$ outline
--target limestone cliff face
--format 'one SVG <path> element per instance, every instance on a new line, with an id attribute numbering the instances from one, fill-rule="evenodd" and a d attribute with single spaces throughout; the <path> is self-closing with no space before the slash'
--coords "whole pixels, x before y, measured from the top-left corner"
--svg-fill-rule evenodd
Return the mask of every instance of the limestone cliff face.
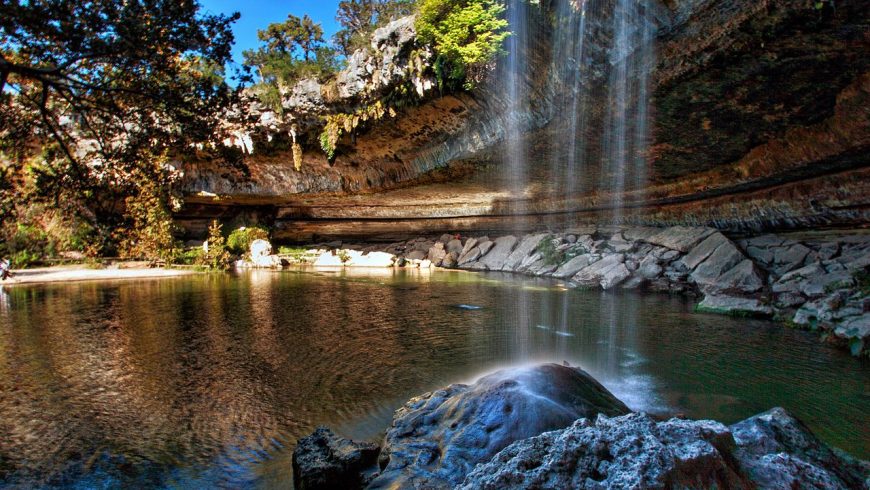
<path id="1" fill-rule="evenodd" d="M 278 226 L 280 237 L 300 240 L 355 231 L 363 234 L 474 229 L 497 229 L 606 221 L 614 198 L 608 188 L 602 135 L 607 116 L 607 73 L 612 54 L 614 0 L 589 0 L 586 6 L 599 14 L 589 18 L 583 63 L 577 61 L 566 47 L 575 41 L 563 25 L 577 20 L 579 2 L 552 0 L 525 12 L 530 25 L 524 38 L 528 103 L 510 114 L 503 85 L 504 63 L 475 92 L 441 95 L 427 69 L 432 53 L 413 38 L 413 20 L 404 19 L 376 33 L 370 51 L 357 53 L 335 83 L 325 87 L 306 80 L 285 96 L 283 118 L 263 111 L 252 114 L 259 132 L 254 135 L 254 154 L 243 157 L 245 172 L 232 172 L 200 162 L 186 167 L 189 203 L 178 219 L 194 231 L 212 217 L 248 213 Z M 865 225 L 870 219 L 870 168 L 867 155 L 870 145 L 870 11 L 863 0 L 822 1 L 793 0 L 668 0 L 652 2 L 643 16 L 655 25 L 654 57 L 650 82 L 649 139 L 644 186 L 626 188 L 618 200 L 628 206 L 620 219 L 639 224 L 700 224 L 738 231 L 830 225 Z M 329 163 L 314 141 L 324 114 L 354 111 L 402 85 L 416 93 L 415 104 L 398 107 L 396 116 L 367 124 L 341 139 L 335 161 Z M 510 192 L 505 180 L 504 155 L 509 116 L 522 129 L 529 167 L 529 184 L 522 193 Z M 559 191 L 568 160 L 564 152 L 569 142 L 583 142 L 587 154 L 579 171 L 585 184 L 568 193 Z M 286 146 L 291 130 L 306 146 L 301 171 L 296 171 Z M 576 124 L 578 90 L 588 99 L 580 106 L 584 124 Z M 200 191 L 221 195 L 220 201 L 194 195 Z M 518 212 L 531 217 L 503 219 Z"/>

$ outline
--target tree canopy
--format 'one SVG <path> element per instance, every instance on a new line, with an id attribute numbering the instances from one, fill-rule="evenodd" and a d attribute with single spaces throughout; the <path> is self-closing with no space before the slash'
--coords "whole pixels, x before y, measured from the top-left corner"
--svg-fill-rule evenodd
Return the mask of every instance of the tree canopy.
<path id="1" fill-rule="evenodd" d="M 4 1 L 0 5 L 0 129 L 0 145 L 7 154 L 15 154 L 22 141 L 52 139 L 70 160 L 79 161 L 81 156 L 98 157 L 106 166 L 137 146 L 172 145 L 183 141 L 206 141 L 213 130 L 214 117 L 229 100 L 231 91 L 222 78 L 224 64 L 229 61 L 233 37 L 230 26 L 239 16 L 198 15 L 198 3 L 192 0 L 48 0 Z"/>
<path id="2" fill-rule="evenodd" d="M 302 19 L 291 14 L 284 22 L 270 24 L 267 28 L 258 31 L 258 38 L 265 44 L 256 50 L 247 50 L 243 53 L 245 68 L 255 70 L 259 80 L 255 90 L 263 101 L 276 109 L 280 109 L 278 85 L 288 86 L 298 79 L 310 76 L 319 77 L 332 74 L 338 69 L 338 62 L 335 51 L 324 41 L 322 28 L 306 14 Z"/>
<path id="3" fill-rule="evenodd" d="M 213 140 L 219 120 L 235 94 L 223 78 L 223 67 L 230 59 L 233 38 L 231 26 L 239 15 L 202 15 L 195 0 L 1 0 L 0 5 L 0 160 L 4 194 L 28 192 L 13 205 L 1 207 L 6 213 L 23 212 L 21 208 L 41 199 L 53 200 L 56 207 L 68 207 L 94 225 L 119 211 L 115 204 L 126 196 L 159 196 L 160 203 L 168 205 L 167 185 L 173 174 L 164 157 L 168 153 Z"/>
<path id="4" fill-rule="evenodd" d="M 343 28 L 333 36 L 333 41 L 340 52 L 345 56 L 350 56 L 356 50 L 366 46 L 372 33 L 375 29 L 401 17 L 413 14 L 416 9 L 416 0 L 344 0 L 339 3 L 336 19 Z"/>
<path id="5" fill-rule="evenodd" d="M 420 0 L 416 26 L 419 39 L 433 46 L 438 55 L 436 68 L 439 72 L 442 80 L 463 82 L 466 89 L 472 88 L 479 80 L 486 65 L 504 52 L 504 41 L 511 35 L 508 22 L 504 17 L 505 7 L 502 2 L 495 0 Z"/>

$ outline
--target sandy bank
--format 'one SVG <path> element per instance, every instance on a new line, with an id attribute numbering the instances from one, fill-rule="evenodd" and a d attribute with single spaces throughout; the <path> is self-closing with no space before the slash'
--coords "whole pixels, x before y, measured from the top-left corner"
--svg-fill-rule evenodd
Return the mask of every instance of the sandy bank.
<path id="1" fill-rule="evenodd" d="M 79 266 L 60 266 L 43 268 L 20 270 L 13 270 L 14 277 L 3 280 L 0 284 L 5 287 L 28 284 L 33 284 L 101 280 L 118 280 L 175 277 L 195 274 L 198 272 L 191 270 L 138 267 L 126 268 L 96 269 L 86 268 Z"/>

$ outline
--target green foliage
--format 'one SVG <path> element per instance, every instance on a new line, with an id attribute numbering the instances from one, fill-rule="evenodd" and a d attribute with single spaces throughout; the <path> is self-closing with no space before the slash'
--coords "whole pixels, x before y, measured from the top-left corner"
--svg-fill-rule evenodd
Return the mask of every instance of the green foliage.
<path id="1" fill-rule="evenodd" d="M 0 198 L 3 240 L 7 242 L 14 222 L 44 230 L 54 250 L 41 250 L 30 244 L 26 255 L 16 246 L 5 246 L 5 253 L 19 253 L 21 257 L 49 256 L 53 252 L 77 250 L 89 255 L 114 253 L 119 240 L 124 251 L 140 254 L 141 248 L 172 250 L 167 226 L 171 199 L 163 178 L 166 168 L 152 157 L 190 148 L 191 144 L 220 140 L 219 122 L 226 109 L 236 100 L 236 92 L 225 82 L 223 66 L 230 60 L 233 37 L 231 28 L 238 15 L 202 15 L 198 2 L 169 0 L 109 0 L 97 2 L 82 0 L 5 1 L 0 18 L 0 148 L 3 171 Z M 151 210 L 148 203 L 159 204 Z"/>
<path id="2" fill-rule="evenodd" d="M 332 75 L 342 66 L 336 56 L 336 51 L 324 43 L 322 27 L 306 15 L 302 19 L 290 14 L 285 22 L 269 24 L 266 29 L 258 31 L 258 37 L 265 45 L 256 50 L 248 50 L 242 53 L 245 60 L 244 64 L 248 70 L 253 68 L 257 73 L 259 81 L 252 89 L 262 102 L 274 110 L 280 112 L 280 88 L 292 86 L 296 81 L 306 77 L 324 78 Z"/>
<path id="3" fill-rule="evenodd" d="M 337 255 L 342 264 L 345 264 L 351 260 L 351 258 L 350 253 L 346 250 L 342 249 L 337 251 Z"/>
<path id="4" fill-rule="evenodd" d="M 336 19 L 342 27 L 333 37 L 333 41 L 342 55 L 349 58 L 356 50 L 365 48 L 369 45 L 371 34 L 375 29 L 401 17 L 414 14 L 416 0 L 344 0 L 339 3 Z"/>
<path id="5" fill-rule="evenodd" d="M 496 0 L 420 0 L 416 29 L 420 40 L 433 46 L 438 56 L 436 63 L 436 74 L 440 73 L 439 82 L 462 82 L 465 89 L 472 89 L 482 76 L 483 68 L 504 52 L 503 42 L 511 35 L 508 29 L 509 24 L 504 18 L 505 6 Z"/>
<path id="6" fill-rule="evenodd" d="M 125 201 L 128 216 L 131 222 L 129 228 L 121 230 L 119 238 L 121 254 L 131 258 L 142 258 L 153 261 L 163 261 L 168 264 L 174 262 L 178 249 L 178 244 L 174 236 L 175 226 L 171 213 L 168 197 L 158 185 L 144 184 L 138 194 L 128 197 Z"/>
<path id="7" fill-rule="evenodd" d="M 230 267 L 231 261 L 231 257 L 227 247 L 225 239 L 222 232 L 222 225 L 215 219 L 210 226 L 207 240 L 203 249 L 197 249 L 201 251 L 198 264 L 219 270 L 224 270 Z"/>
<path id="8" fill-rule="evenodd" d="M 548 265 L 552 265 L 561 264 L 565 259 L 565 255 L 563 251 L 558 251 L 552 236 L 548 235 L 537 245 L 536 249 L 538 253 L 540 253 L 544 261 Z"/>
<path id="9" fill-rule="evenodd" d="M 241 227 L 231 232 L 226 241 L 226 248 L 233 253 L 237 255 L 243 255 L 249 251 L 251 243 L 258 239 L 268 240 L 269 236 L 268 230 L 260 227 Z"/>
<path id="10" fill-rule="evenodd" d="M 388 115 L 395 118 L 396 112 L 393 108 L 388 106 L 381 101 L 378 101 L 374 103 L 363 107 L 352 113 L 339 113 L 326 116 L 324 129 L 320 136 L 321 149 L 325 152 L 330 162 L 334 159 L 337 146 L 342 134 L 353 132 L 361 124 L 370 121 L 377 121 Z"/>
<path id="11" fill-rule="evenodd" d="M 96 2 L 84 0 L 46 0 L 4 3 L 0 35 L 0 148 L 13 158 L 33 150 L 25 142 L 53 140 L 70 164 L 65 172 L 124 182 L 130 176 L 129 167 L 140 161 L 137 157 L 143 149 L 157 151 L 212 140 L 220 113 L 232 102 L 232 91 L 222 78 L 222 68 L 230 59 L 233 38 L 231 26 L 238 16 L 200 15 L 198 2 L 169 0 L 112 0 Z M 99 158 L 99 169 L 88 164 Z M 93 141 L 87 145 L 78 145 L 83 141 Z"/>

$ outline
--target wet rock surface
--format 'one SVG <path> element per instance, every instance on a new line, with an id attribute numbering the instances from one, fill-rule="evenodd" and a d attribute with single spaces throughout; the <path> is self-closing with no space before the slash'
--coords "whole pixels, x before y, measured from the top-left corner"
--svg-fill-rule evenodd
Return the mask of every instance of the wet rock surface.
<path id="1" fill-rule="evenodd" d="M 637 195 L 628 193 L 619 200 L 637 205 L 626 210 L 631 222 L 651 225 L 692 224 L 743 232 L 841 225 L 864 225 L 869 220 L 867 158 L 870 126 L 865 113 L 870 94 L 866 3 L 856 0 L 830 2 L 729 0 L 651 2 L 656 20 L 656 63 L 650 79 L 654 119 L 650 121 L 649 186 Z M 264 134 L 254 138 L 255 154 L 246 158 L 241 173 L 200 161 L 185 168 L 185 192 L 221 195 L 220 202 L 208 198 L 192 202 L 178 216 L 185 226 L 202 234 L 209 219 L 265 204 L 272 219 L 285 225 L 279 237 L 304 242 L 307 236 L 357 234 L 363 227 L 348 218 L 395 218 L 365 225 L 365 229 L 404 231 L 414 224 L 419 232 L 440 232 L 455 227 L 456 218 L 467 218 L 466 231 L 480 229 L 481 218 L 502 218 L 500 227 L 486 230 L 511 230 L 513 197 L 485 173 L 482 186 L 455 186 L 490 165 L 499 167 L 505 144 L 504 99 L 500 84 L 482 84 L 477 92 L 435 95 L 429 69 L 420 77 L 416 66 L 431 67 L 431 59 L 412 38 L 413 23 L 401 18 L 375 34 L 366 53 L 351 56 L 336 88 L 310 80 L 293 87 L 285 102 L 289 121 L 275 122 L 276 114 L 251 114 Z M 592 94 L 587 129 L 575 135 L 563 108 L 571 106 L 569 57 L 553 56 L 561 40 L 552 23 L 530 19 L 534 40 L 529 59 L 529 109 L 519 116 L 537 162 L 565 162 L 564 148 L 553 141 L 600 141 L 604 94 Z M 370 103 L 398 84 L 427 93 L 416 105 L 342 140 L 336 161 L 328 162 L 316 141 L 326 115 L 351 111 Z M 536 216 L 572 212 L 574 223 L 602 223 L 608 211 L 599 211 L 603 196 L 588 191 L 564 200 L 546 194 L 555 177 L 542 168 L 530 171 L 535 196 L 521 206 Z M 587 74 L 590 84 L 606 84 L 607 40 L 613 23 L 605 16 L 587 27 L 601 32 L 587 48 L 595 51 Z M 287 150 L 257 152 L 271 139 L 286 147 L 293 124 L 306 147 L 301 170 L 295 170 Z M 603 183 L 599 145 L 591 144 L 587 182 Z M 426 197 L 425 205 L 408 203 L 407 195 L 386 193 L 416 185 Z M 799 247 L 780 255 L 787 264 L 806 251 Z M 541 3 L 573 16 L 562 1 Z M 347 196 L 366 197 L 366 207 Z M 451 183 L 439 191 L 431 183 Z M 614 11 L 604 2 L 600 11 Z"/>
<path id="2" fill-rule="evenodd" d="M 293 465 L 294 487 L 298 490 L 340 490 L 352 488 L 360 488 L 367 482 L 368 476 L 375 469 L 379 450 L 375 444 L 354 442 L 337 436 L 325 427 L 319 427 L 313 434 L 299 440 L 293 454 Z"/>
<path id="3" fill-rule="evenodd" d="M 676 419 L 657 421 L 645 414 L 633 414 L 612 418 L 600 415 L 595 420 L 583 419 L 566 428 L 514 443 L 485 464 L 478 465 L 458 488 L 466 490 L 479 489 L 571 488 L 582 489 L 633 488 L 702 488 L 765 489 L 803 488 L 848 489 L 867 488 L 870 466 L 830 449 L 819 441 L 804 425 L 779 407 L 729 427 L 714 421 L 696 421 Z"/>
<path id="4" fill-rule="evenodd" d="M 628 408 L 595 380 L 581 369 L 553 364 L 532 367 L 507 369 L 484 377 L 471 385 L 452 385 L 411 400 L 397 412 L 387 433 L 381 457 L 383 469 L 381 475 L 371 483 L 370 488 L 451 488 L 460 483 L 476 464 L 485 462 L 510 443 L 550 430 L 566 427 L 576 419 L 602 413 L 613 415 L 628 413 Z"/>
<path id="5" fill-rule="evenodd" d="M 824 445 L 804 424 L 779 407 L 729 426 L 712 420 L 659 419 L 643 413 L 633 413 L 588 374 L 578 368 L 552 364 L 500 370 L 469 385 L 456 384 L 416 397 L 397 410 L 384 440 L 379 475 L 370 468 L 377 450 L 371 446 L 340 439 L 324 428 L 301 440 L 294 454 L 294 470 L 297 474 L 296 488 L 487 489 L 529 489 L 692 488 L 781 489 L 785 488 L 870 489 L 870 464 Z M 324 483 L 323 475 L 335 475 L 336 480 Z"/>

